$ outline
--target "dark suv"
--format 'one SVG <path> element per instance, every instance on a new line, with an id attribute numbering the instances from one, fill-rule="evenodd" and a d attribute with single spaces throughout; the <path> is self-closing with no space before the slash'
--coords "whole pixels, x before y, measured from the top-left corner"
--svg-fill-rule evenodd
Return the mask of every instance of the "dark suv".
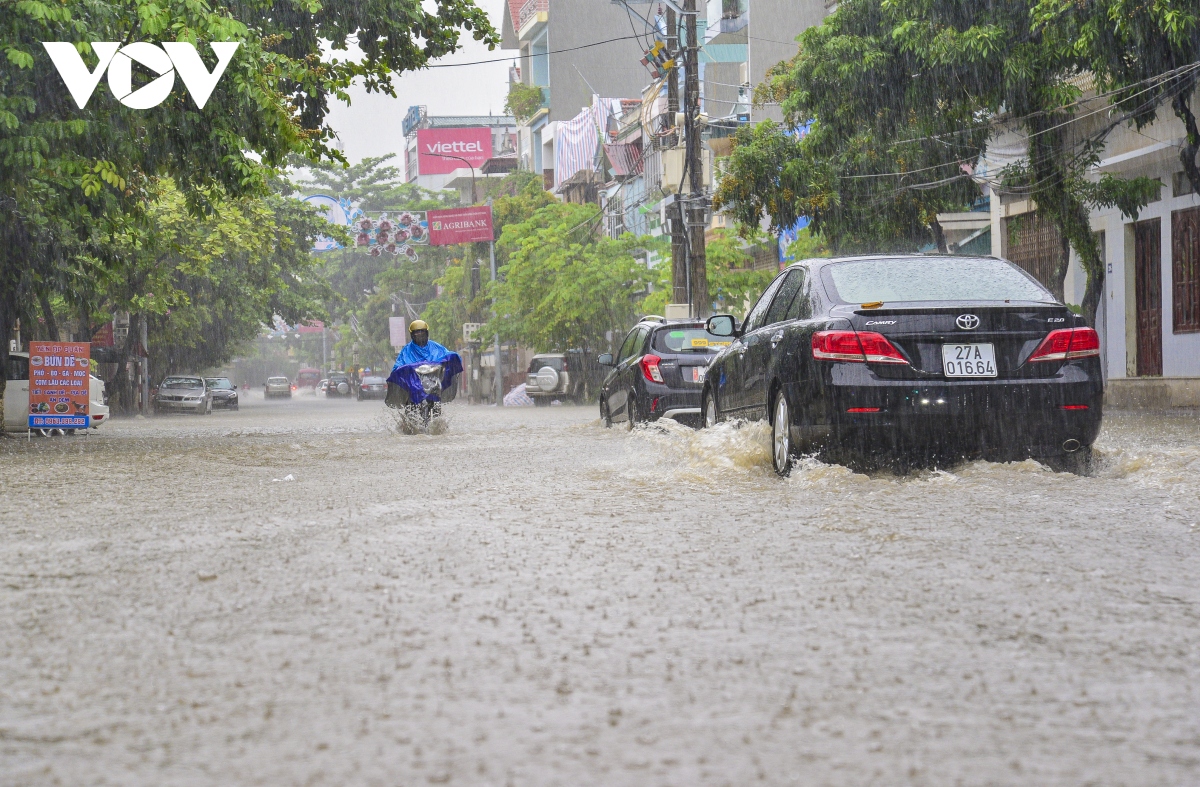
<path id="1" fill-rule="evenodd" d="M 600 416 L 606 427 L 620 421 L 632 428 L 636 423 L 666 417 L 699 426 L 701 399 L 708 362 L 723 348 L 730 344 L 731 339 L 709 333 L 701 320 L 668 321 L 655 317 L 648 317 L 639 322 L 627 335 L 615 357 L 607 353 L 598 357 L 598 363 L 611 368 L 600 391 Z"/>

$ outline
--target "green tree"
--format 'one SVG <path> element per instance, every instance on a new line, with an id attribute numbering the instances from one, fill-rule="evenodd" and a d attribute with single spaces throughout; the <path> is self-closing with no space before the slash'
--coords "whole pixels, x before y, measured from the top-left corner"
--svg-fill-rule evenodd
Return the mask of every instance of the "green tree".
<path id="1" fill-rule="evenodd" d="M 102 241 L 148 208 L 151 177 L 172 175 L 194 214 L 210 208 L 205 197 L 217 189 L 228 198 L 268 193 L 270 173 L 295 152 L 313 159 L 341 156 L 328 146 L 334 132 L 324 123 L 330 96 L 344 100 L 352 80 L 394 95 L 391 74 L 424 66 L 431 59 L 456 50 L 461 29 L 492 45 L 498 42 L 485 14 L 469 0 L 436 0 L 427 8 L 413 0 L 365 0 L 353 3 L 295 3 L 290 0 L 246 0 L 214 5 L 181 0 L 0 0 L 0 34 L 7 66 L 0 70 L 0 366 L 7 360 L 9 334 L 19 312 L 73 281 L 89 282 L 119 268 L 123 260 L 104 254 Z M 181 89 L 152 111 L 130 110 L 100 91 L 82 110 L 70 98 L 40 42 L 73 41 L 93 69 L 96 61 L 87 41 L 175 40 L 195 43 L 211 69 L 214 59 L 203 41 L 238 41 L 242 45 L 203 110 Z M 359 58 L 337 57 L 353 41 L 363 53 Z M 65 292 L 68 303 L 77 301 L 76 292 Z"/>
<path id="2" fill-rule="evenodd" d="M 741 317 L 749 304 L 758 297 L 779 271 L 774 268 L 753 268 L 754 256 L 747 250 L 745 241 L 726 229 L 714 230 L 712 239 L 706 244 L 707 263 L 706 272 L 713 313 L 730 313 Z M 643 303 L 642 308 L 647 313 L 662 314 L 670 296 L 672 285 L 672 263 L 668 258 L 659 261 L 653 269 L 655 274 L 654 289 Z M 764 239 L 751 236 L 759 243 Z"/>
<path id="3" fill-rule="evenodd" d="M 1147 179 L 1088 178 L 1108 129 L 1084 134 L 1074 122 L 1081 93 L 1078 76 L 1085 65 L 1076 55 L 1046 40 L 1027 0 L 980 3 L 969 0 L 847 0 L 821 25 L 801 35 L 799 54 L 775 70 L 767 95 L 778 98 L 792 127 L 811 122 L 808 135 L 798 141 L 772 125 L 740 132 L 730 174 L 722 183 L 717 199 L 751 227 L 766 212 L 780 228 L 799 215 L 810 215 L 814 231 L 826 239 L 835 252 L 915 248 L 922 226 L 944 248 L 935 213 L 969 202 L 977 193 L 972 170 L 1000 123 L 1020 130 L 1028 141 L 1028 158 L 1000 173 L 985 173 L 998 187 L 1030 196 L 1076 252 L 1088 277 L 1083 311 L 1093 320 L 1104 281 L 1098 246 L 1087 219 L 1090 207 L 1117 206 L 1132 216 L 1150 199 L 1156 185 Z M 1061 296 L 1067 261 L 1065 249 L 1052 284 Z"/>
<path id="4" fill-rule="evenodd" d="M 608 337 L 621 335 L 638 316 L 647 287 L 655 275 L 643 260 L 648 253 L 662 250 L 662 241 L 625 235 L 618 239 L 595 236 L 601 215 L 597 206 L 556 203 L 537 209 L 527 220 L 505 226 L 499 242 L 507 260 L 496 283 L 487 289 L 496 295 L 498 316 L 481 330 L 486 334 L 498 331 L 503 339 L 543 349 L 582 348 L 587 353 L 610 344 Z"/>
<path id="5" fill-rule="evenodd" d="M 1179 159 L 1195 193 L 1200 193 L 1200 166 L 1196 160 L 1200 149 L 1200 135 L 1193 103 L 1200 80 L 1200 69 L 1196 62 L 1200 52 L 1200 9 L 1193 0 L 1039 0 L 1033 10 L 1037 28 L 1045 37 L 1048 45 L 1061 51 L 1064 57 L 1076 57 L 1095 76 L 1098 90 L 1112 92 L 1111 103 L 1123 110 L 1115 115 L 1118 122 L 1131 117 L 1138 130 L 1155 121 L 1162 106 L 1168 105 L 1185 126 L 1186 138 Z"/>

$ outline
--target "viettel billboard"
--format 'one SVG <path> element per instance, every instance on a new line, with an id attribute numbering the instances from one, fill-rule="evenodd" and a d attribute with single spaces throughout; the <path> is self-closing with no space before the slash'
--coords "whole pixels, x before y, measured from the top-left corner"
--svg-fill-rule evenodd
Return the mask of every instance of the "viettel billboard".
<path id="1" fill-rule="evenodd" d="M 465 160 L 478 170 L 492 155 L 492 137 L 490 128 L 474 127 L 472 128 L 419 129 L 417 133 L 418 167 L 420 175 L 447 174 L 457 169 L 466 167 Z"/>

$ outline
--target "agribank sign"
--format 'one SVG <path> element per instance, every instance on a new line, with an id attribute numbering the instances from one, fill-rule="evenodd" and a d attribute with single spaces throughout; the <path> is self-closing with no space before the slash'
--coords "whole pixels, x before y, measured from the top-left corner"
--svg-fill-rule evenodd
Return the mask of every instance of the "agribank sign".
<path id="1" fill-rule="evenodd" d="M 490 129 L 483 127 L 466 128 L 417 129 L 418 169 L 420 175 L 447 174 L 459 168 L 465 168 L 464 159 L 478 170 L 492 155 L 492 138 Z"/>
<path id="2" fill-rule="evenodd" d="M 135 42 L 123 45 L 118 42 L 90 42 L 98 60 L 95 70 L 89 70 L 74 44 L 66 42 L 42 42 L 45 48 L 80 110 L 85 107 L 101 79 L 107 71 L 109 89 L 122 104 L 133 109 L 149 109 L 163 102 L 173 89 L 177 72 L 198 107 L 202 109 L 240 44 L 236 42 L 212 42 L 210 46 L 218 60 L 212 72 L 207 69 L 193 44 L 185 42 L 167 42 L 157 45 L 146 42 Z M 135 91 L 132 87 L 132 68 L 134 61 L 159 76 Z"/>

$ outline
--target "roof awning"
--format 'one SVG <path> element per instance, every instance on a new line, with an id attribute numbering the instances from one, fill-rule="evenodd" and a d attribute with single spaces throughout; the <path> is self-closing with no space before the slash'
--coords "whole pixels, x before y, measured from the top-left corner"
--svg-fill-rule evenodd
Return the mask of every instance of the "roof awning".
<path id="1" fill-rule="evenodd" d="M 639 175 L 643 170 L 643 160 L 640 145 L 629 143 L 631 144 L 604 144 L 604 150 L 616 177 L 627 177 Z"/>

